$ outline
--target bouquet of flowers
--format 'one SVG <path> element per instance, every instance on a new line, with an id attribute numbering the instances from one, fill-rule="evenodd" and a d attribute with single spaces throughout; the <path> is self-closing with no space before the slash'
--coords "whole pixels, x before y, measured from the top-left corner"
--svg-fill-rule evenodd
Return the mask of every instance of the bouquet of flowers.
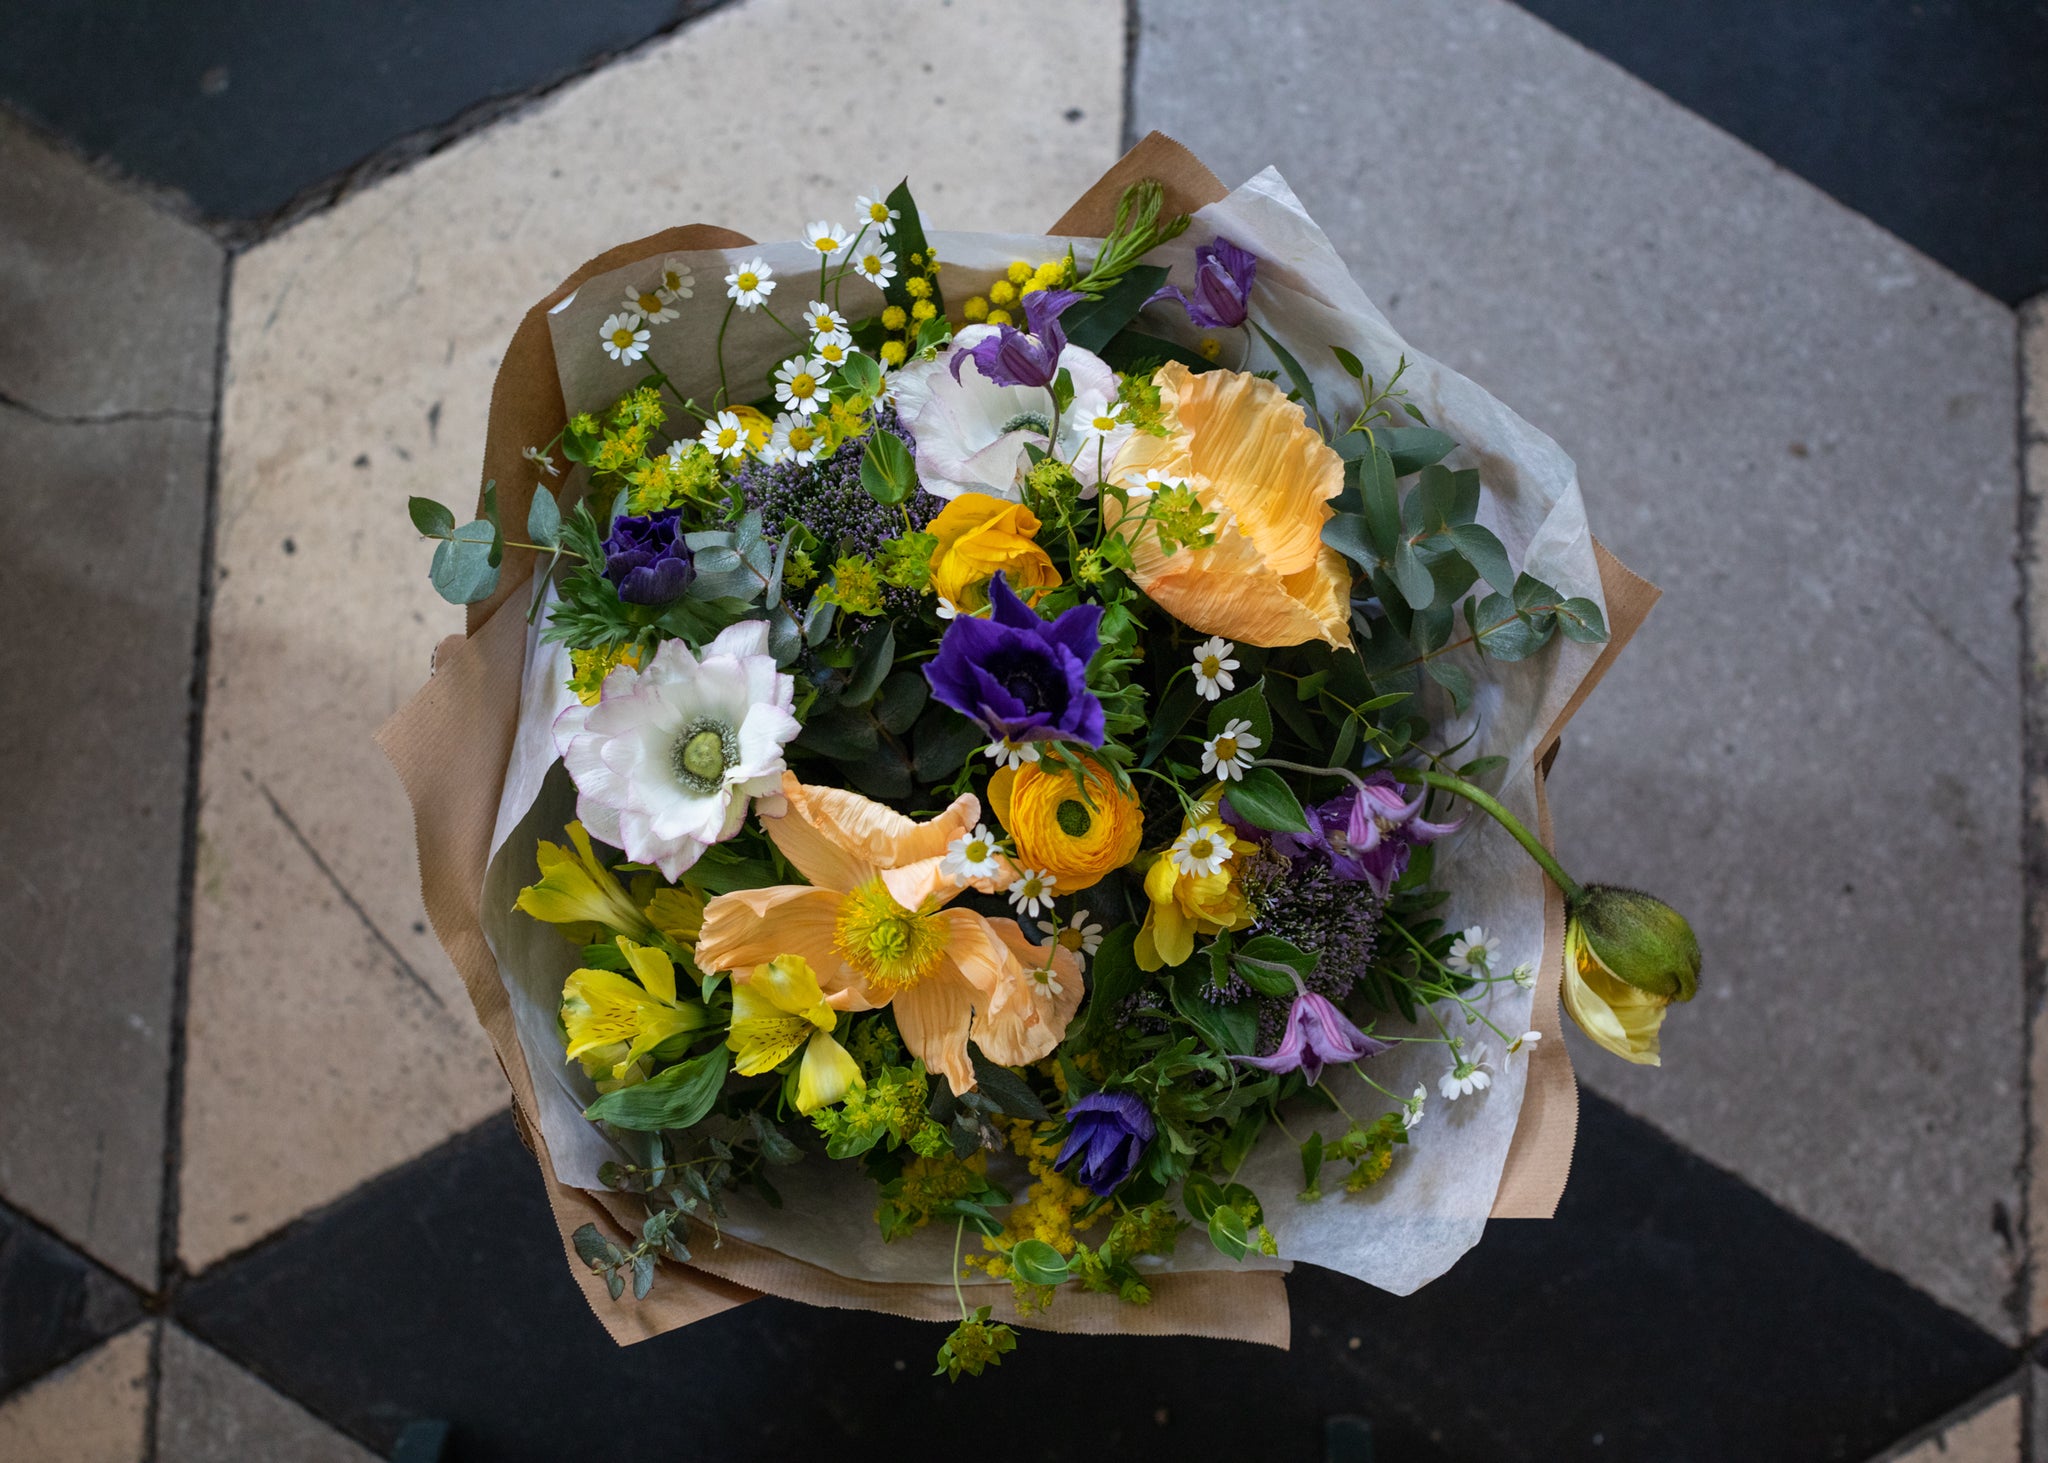
<path id="1" fill-rule="evenodd" d="M 939 1371 L 977 1374 L 1016 1344 L 1010 1320 L 1120 1327 L 1174 1280 L 1310 1259 L 1410 1290 L 1454 1261 L 1495 1204 L 1545 1020 L 1533 989 L 1544 975 L 1591 1039 L 1630 1061 L 1654 1063 L 1666 1006 L 1693 996 L 1700 956 L 1685 920 L 1646 894 L 1574 881 L 1540 838 L 1540 757 L 1611 649 L 1603 571 L 1564 455 L 1476 387 L 1401 343 L 1273 172 L 1190 214 L 1138 154 L 1110 178 L 1115 220 L 1097 237 L 928 234 L 908 184 L 855 201 L 855 227 L 814 221 L 797 242 L 615 250 L 545 313 L 561 401 L 550 434 L 520 443 L 522 515 L 487 485 L 477 521 L 413 498 L 443 595 L 496 610 L 478 629 L 517 658 L 517 721 L 483 762 L 500 769 L 488 847 L 455 860 L 468 903 L 447 914 L 445 854 L 428 849 L 436 769 L 399 758 L 420 810 L 429 902 L 493 1032 L 552 1177 L 602 1206 L 566 1233 L 593 1278 L 643 1304 L 673 1267 L 830 1302 L 955 1308 Z M 790 1266 L 858 1291 L 813 1295 Z M 535 566 L 517 598 L 507 563 Z"/>

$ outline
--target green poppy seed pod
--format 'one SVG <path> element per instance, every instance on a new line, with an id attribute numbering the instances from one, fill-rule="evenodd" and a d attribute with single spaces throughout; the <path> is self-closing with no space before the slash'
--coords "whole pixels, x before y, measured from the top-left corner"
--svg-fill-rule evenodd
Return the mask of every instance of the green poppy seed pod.
<path id="1" fill-rule="evenodd" d="M 1683 917 L 1662 902 L 1637 891 L 1596 884 L 1571 903 L 1567 921 L 1563 999 L 1566 1010 L 1589 1037 L 1628 1062 L 1659 1065 L 1659 1031 L 1669 1003 L 1693 998 L 1702 961 L 1695 935 Z"/>

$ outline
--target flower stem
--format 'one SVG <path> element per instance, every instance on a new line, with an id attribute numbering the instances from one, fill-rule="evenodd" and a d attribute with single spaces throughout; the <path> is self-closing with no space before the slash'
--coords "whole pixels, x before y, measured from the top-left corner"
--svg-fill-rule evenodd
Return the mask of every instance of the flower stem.
<path id="1" fill-rule="evenodd" d="M 969 1316 L 960 1282 L 960 1253 L 962 1240 L 964 1233 L 964 1216 L 957 1221 L 955 1243 L 953 1249 L 952 1280 L 963 1323 Z"/>
<path id="2" fill-rule="evenodd" d="M 1584 898 L 1584 889 L 1565 872 L 1555 857 L 1525 825 L 1489 794 L 1465 780 L 1448 774 L 1418 769 L 1388 768 L 1390 775 L 1409 786 L 1429 786 L 1465 799 L 1485 812 L 1502 826 L 1546 872 L 1562 891 L 1568 904 L 1575 904 Z"/>
<path id="3" fill-rule="evenodd" d="M 729 405 L 730 397 L 723 348 L 725 338 L 737 301 L 729 301 L 716 337 L 715 352 L 718 368 L 720 386 L 714 409 L 722 409 Z"/>

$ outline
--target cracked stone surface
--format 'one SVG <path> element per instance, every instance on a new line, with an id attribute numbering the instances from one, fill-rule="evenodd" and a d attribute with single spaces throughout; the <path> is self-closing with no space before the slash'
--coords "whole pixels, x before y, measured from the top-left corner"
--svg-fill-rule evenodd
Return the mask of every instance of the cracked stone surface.
<path id="1" fill-rule="evenodd" d="M 2029 1017 L 2032 1024 L 2030 1106 L 2033 1163 L 2029 1177 L 2029 1253 L 2033 1267 L 2028 1296 L 2030 1335 L 2048 1331 L 2048 1284 L 2041 1267 L 2048 1262 L 2048 1162 L 2042 1161 L 2048 1141 L 2048 1008 L 2044 1008 L 2038 973 L 2048 968 L 2048 891 L 2040 883 L 2048 850 L 2048 517 L 2043 514 L 2048 499 L 2048 296 L 2041 296 L 2020 310 L 2021 442 L 2024 503 L 2021 563 L 2026 583 L 2025 695 L 2029 743 L 2026 798 L 2033 857 L 2028 956 L 2037 981 Z M 2034 1411 L 2048 1430 L 2048 1399 L 2041 1400 Z M 2044 1437 L 2038 1456 L 2048 1459 L 2048 1437 Z"/>
<path id="2" fill-rule="evenodd" d="M 0 128 L 0 376 L 0 457 L 8 464 L 10 566 L 0 578 L 0 677 L 19 701 L 0 789 L 0 836 L 17 858 L 0 884 L 0 1029 L 18 1034 L 0 1075 L 0 1193 L 136 1282 L 155 1283 L 190 708 L 223 253 L 207 236 L 128 195 L 8 124 Z"/>
<path id="3" fill-rule="evenodd" d="M 492 373 L 520 313 L 592 253 L 671 224 L 699 219 L 786 238 L 812 217 L 850 211 L 854 194 L 913 172 L 927 216 L 946 228 L 1043 227 L 1117 155 L 1123 8 L 1112 0 L 1058 0 L 1035 13 L 1046 33 L 1099 33 L 1110 42 L 1079 55 L 1017 51 L 1002 90 L 978 96 L 960 79 L 1008 8 L 991 0 L 922 0 L 861 13 L 813 0 L 752 0 L 719 12 L 254 248 L 236 261 L 224 406 L 216 586 L 194 931 L 179 1253 L 196 1270 L 471 1124 L 504 1102 L 502 1077 L 420 909 L 409 810 L 369 736 L 423 680 L 432 646 L 462 623 L 426 583 L 427 554 L 405 521 L 405 497 L 423 493 L 466 510 L 473 498 Z M 900 125 L 880 130 L 843 124 L 868 112 L 872 76 L 895 74 Z M 770 167 L 760 117 L 780 118 Z"/>
<path id="4" fill-rule="evenodd" d="M 254 1459 L 290 1460 L 294 1463 L 373 1463 L 377 1456 L 175 1325 L 166 1325 L 161 1340 L 160 1382 L 157 1409 L 155 1463 L 241 1463 Z"/>
<path id="5" fill-rule="evenodd" d="M 153 1322 L 136 1325 L 0 1403 L 0 1458 L 47 1463 L 140 1463 L 146 1455 Z"/>
<path id="6" fill-rule="evenodd" d="M 1663 605 L 1568 733 L 1552 787 L 1561 854 L 1579 877 L 1640 881 L 1694 917 L 1707 958 L 1700 998 L 1669 1021 L 1661 1073 L 1574 1048 L 1582 1079 L 2001 1336 L 2017 1336 L 2019 1179 L 2024 1134 L 2019 664 L 2013 312 L 1510 4 L 1452 0 L 1420 10 L 1377 0 L 1290 5 L 1247 47 L 1232 7 L 1203 0 L 1143 6 L 1135 122 L 1180 136 L 1229 182 L 1276 162 L 1401 331 L 1551 432 L 1578 463 L 1594 528 L 1627 563 L 1665 587 Z M 1227 76 L 1236 94 L 1300 99 L 1247 114 L 1184 79 Z M 1322 98 L 1347 97 L 1346 125 L 1331 129 Z"/>

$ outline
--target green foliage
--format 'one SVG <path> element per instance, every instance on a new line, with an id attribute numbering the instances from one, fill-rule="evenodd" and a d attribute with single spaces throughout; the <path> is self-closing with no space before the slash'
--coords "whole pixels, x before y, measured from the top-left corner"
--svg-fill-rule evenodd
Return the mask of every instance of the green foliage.
<path id="1" fill-rule="evenodd" d="M 1005 1324 L 991 1322 L 992 1307 L 982 1306 L 963 1319 L 938 1350 L 934 1376 L 943 1375 L 956 1382 L 962 1374 L 980 1376 L 987 1367 L 999 1365 L 1002 1357 L 1016 1348 L 1015 1330 Z"/>
<path id="2" fill-rule="evenodd" d="M 584 1117 L 624 1129 L 645 1132 L 690 1128 L 707 1114 L 720 1095 L 730 1063 L 730 1052 L 722 1045 L 661 1072 L 644 1082 L 620 1088 L 598 1098 L 585 1112 Z"/>
<path id="3" fill-rule="evenodd" d="M 908 1066 L 889 1066 L 867 1074 L 867 1086 L 850 1092 L 838 1106 L 822 1108 L 811 1114 L 812 1125 L 827 1139 L 827 1155 L 835 1159 L 854 1157 L 884 1143 L 891 1150 L 903 1145 L 926 1157 L 946 1150 L 949 1145 L 945 1129 L 926 1114 L 930 1082 L 921 1060 Z"/>

